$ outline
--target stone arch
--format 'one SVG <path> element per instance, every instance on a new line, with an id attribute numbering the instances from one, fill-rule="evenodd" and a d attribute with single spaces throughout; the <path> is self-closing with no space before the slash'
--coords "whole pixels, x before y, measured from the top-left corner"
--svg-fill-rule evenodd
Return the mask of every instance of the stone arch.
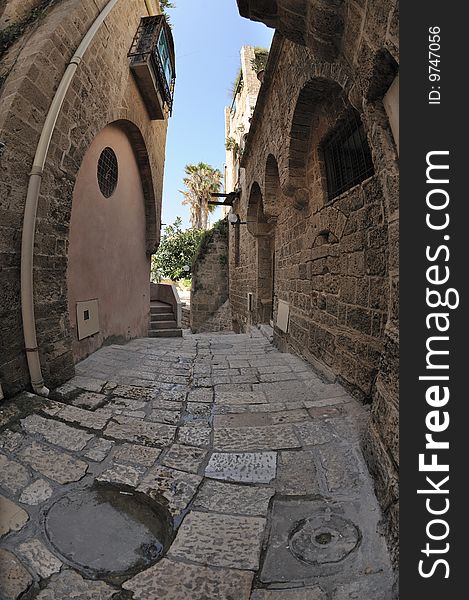
<path id="1" fill-rule="evenodd" d="M 247 224 L 249 232 L 256 237 L 256 303 L 255 320 L 259 323 L 270 323 L 273 317 L 274 297 L 275 244 L 275 222 L 272 220 L 269 221 L 264 212 L 264 206 L 262 194 L 259 184 L 256 181 L 251 187 L 247 213 Z"/>
<path id="2" fill-rule="evenodd" d="M 311 139 L 313 131 L 317 128 L 320 118 L 329 107 L 334 106 L 333 113 L 342 112 L 345 107 L 346 103 L 342 87 L 335 81 L 321 77 L 310 80 L 304 85 L 299 94 L 293 114 L 290 129 L 289 142 L 287 195 L 293 199 L 294 206 L 299 209 L 304 208 L 309 202 L 309 193 L 307 189 L 307 165 L 311 148 Z"/>
<path id="3" fill-rule="evenodd" d="M 264 188 L 264 209 L 267 216 L 273 218 L 277 218 L 282 208 L 281 203 L 281 191 L 278 164 L 276 159 L 273 154 L 268 154 L 265 167 Z"/>
<path id="4" fill-rule="evenodd" d="M 136 124 L 127 119 L 121 119 L 113 122 L 113 124 L 125 132 L 131 144 L 139 168 L 145 201 L 146 233 L 146 250 L 148 255 L 153 254 L 156 250 L 159 241 L 160 231 L 160 216 L 157 212 L 156 200 L 149 157 L 147 147 L 141 131 Z"/>
<path id="5" fill-rule="evenodd" d="M 268 222 L 268 219 L 264 211 L 264 202 L 260 186 L 257 182 L 253 182 L 249 197 L 247 209 L 247 227 L 249 232 L 256 237 L 261 236 L 269 236 L 273 230 L 273 224 Z"/>
<path id="6" fill-rule="evenodd" d="M 100 347 L 107 339 L 124 340 L 147 334 L 150 297 L 148 238 L 148 212 L 151 218 L 150 235 L 155 224 L 146 195 L 154 190 L 145 185 L 143 168 L 147 159 L 145 145 L 140 137 L 138 129 L 131 121 L 110 123 L 96 135 L 84 156 L 75 180 L 68 233 L 68 244 L 66 281 L 68 313 L 72 331 L 72 346 L 75 360 L 79 360 Z M 105 152 L 109 156 L 110 148 L 114 157 L 115 182 L 109 194 L 101 186 L 99 179 L 99 166 Z M 94 328 L 87 328 L 94 318 L 97 322 Z"/>
<path id="7" fill-rule="evenodd" d="M 325 2 L 321 0 L 264 0 L 260 2 L 256 0 L 238 0 L 238 7 L 241 15 L 255 21 L 260 21 L 276 29 L 285 37 L 298 44 L 309 46 L 314 52 L 316 56 L 320 56 L 326 60 L 332 60 L 337 56 L 342 36 L 344 24 L 344 12 L 342 0 Z"/>

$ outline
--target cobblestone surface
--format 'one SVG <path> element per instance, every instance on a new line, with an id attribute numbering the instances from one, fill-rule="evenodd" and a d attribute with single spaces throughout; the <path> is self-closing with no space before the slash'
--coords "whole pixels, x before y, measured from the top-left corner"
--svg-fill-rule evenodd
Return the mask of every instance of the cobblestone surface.
<path id="1" fill-rule="evenodd" d="M 0 597 L 17 600 L 25 593 L 39 600 L 105 600 L 115 597 L 136 600 L 335 600 L 353 598 L 365 600 L 391 600 L 392 577 L 384 542 L 377 529 L 381 516 L 360 451 L 359 435 L 368 414 L 339 384 L 324 383 L 301 359 L 276 351 L 265 338 L 255 335 L 219 334 L 186 335 L 180 339 L 138 339 L 125 345 L 105 347 L 78 365 L 76 377 L 53 392 L 49 401 L 28 395 L 28 414 L 20 414 L 14 399 L 5 404 L 0 431 L 0 493 L 10 516 L 2 522 Z M 58 499 L 70 490 L 87 490 L 99 483 L 145 496 L 145 502 L 158 501 L 173 517 L 174 535 L 164 558 L 141 572 L 116 579 L 106 575 L 93 581 L 81 566 L 66 565 L 49 542 L 44 527 L 45 512 Z M 317 506 L 311 499 L 327 502 L 338 515 L 347 513 L 364 538 L 359 550 L 346 557 L 343 568 L 327 568 L 308 581 L 308 564 L 300 564 L 302 580 L 298 581 L 296 559 L 281 538 L 282 533 L 297 525 L 294 515 L 310 516 L 308 506 Z M 275 581 L 275 563 L 279 564 L 279 581 Z M 368 566 L 382 565 L 379 574 Z"/>

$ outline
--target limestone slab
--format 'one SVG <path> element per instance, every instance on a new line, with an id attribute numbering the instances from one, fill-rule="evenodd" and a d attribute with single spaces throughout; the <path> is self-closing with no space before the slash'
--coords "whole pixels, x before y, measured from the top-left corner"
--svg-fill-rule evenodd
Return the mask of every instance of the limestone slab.
<path id="1" fill-rule="evenodd" d="M 214 420 L 215 427 L 247 427 L 273 425 L 285 423 L 298 423 L 309 420 L 308 412 L 304 409 L 297 409 L 295 410 L 267 411 L 243 412 L 239 414 L 221 414 L 216 416 Z"/>
<path id="2" fill-rule="evenodd" d="M 144 469 L 141 467 L 137 467 L 130 465 L 123 465 L 115 463 L 99 475 L 96 479 L 101 482 L 107 482 L 115 484 L 123 484 L 132 487 L 136 487 L 140 478 L 144 474 Z"/>
<path id="3" fill-rule="evenodd" d="M 103 394 L 92 392 L 82 392 L 75 398 L 70 402 L 75 406 L 85 409 L 91 409 L 93 410 L 103 405 L 107 401 L 108 397 Z"/>
<path id="4" fill-rule="evenodd" d="M 327 600 L 327 595 L 318 585 L 313 587 L 310 587 L 298 589 L 265 590 L 254 590 L 250 596 L 250 600 Z"/>
<path id="5" fill-rule="evenodd" d="M 95 430 L 102 430 L 109 420 L 109 415 L 103 412 L 95 412 L 76 407 L 74 406 L 64 405 L 58 414 L 58 417 L 69 422 L 76 423 L 83 427 Z"/>
<path id="6" fill-rule="evenodd" d="M 276 490 L 282 494 L 291 495 L 303 495 L 319 493 L 320 489 L 319 482 L 313 457 L 313 454 L 309 451 L 283 451 L 279 453 L 276 486 Z"/>
<path id="7" fill-rule="evenodd" d="M 261 452 L 257 453 L 213 453 L 205 471 L 205 475 L 210 478 L 236 482 L 255 483 L 269 483 L 276 477 L 276 470 L 277 456 L 275 452 Z"/>
<path id="8" fill-rule="evenodd" d="M 88 469 L 88 465 L 83 461 L 74 458 L 64 452 L 59 452 L 34 441 L 31 445 L 23 449 L 19 454 L 20 459 L 28 464 L 34 469 L 49 478 L 62 484 L 79 480 L 84 476 Z"/>
<path id="9" fill-rule="evenodd" d="M 169 410 L 161 409 L 155 409 L 150 412 L 148 419 L 149 421 L 170 424 L 175 425 L 178 423 L 180 416 L 180 411 Z"/>
<path id="10" fill-rule="evenodd" d="M 300 446 L 292 425 L 288 424 L 284 425 L 276 425 L 261 427 L 219 428 L 214 429 L 214 448 L 218 450 L 231 451 L 269 450 L 293 448 Z"/>
<path id="11" fill-rule="evenodd" d="M 84 456 L 96 462 L 100 462 L 104 460 L 109 453 L 115 443 L 111 441 L 100 438 L 95 438 L 90 444 L 84 454 Z"/>
<path id="12" fill-rule="evenodd" d="M 82 389 L 87 391 L 94 392 L 100 392 L 106 383 L 106 380 L 98 379 L 90 377 L 83 376 L 77 375 L 68 382 L 71 385 Z"/>
<path id="13" fill-rule="evenodd" d="M 212 408 L 211 404 L 201 402 L 197 402 L 189 401 L 186 406 L 186 410 L 187 414 L 195 418 L 202 418 L 209 419 L 211 415 Z"/>
<path id="14" fill-rule="evenodd" d="M 138 400 L 122 397 L 113 397 L 111 402 L 108 404 L 109 408 L 127 409 L 133 411 L 138 411 L 145 410 L 148 404 L 148 401 Z"/>
<path id="15" fill-rule="evenodd" d="M 258 487 L 246 485 L 240 485 L 213 480 L 205 480 L 195 499 L 194 507 L 210 511 L 228 514 L 233 514 L 251 516 L 264 516 L 267 514 L 269 502 L 274 493 L 274 489 L 266 487 Z"/>
<path id="16" fill-rule="evenodd" d="M 117 439 L 121 439 L 126 441 L 140 443 L 146 445 L 162 446 L 169 445 L 174 438 L 177 429 L 172 425 L 145 422 L 131 417 L 121 416 L 115 416 L 105 429 L 104 433 L 108 436 Z"/>
<path id="17" fill-rule="evenodd" d="M 52 486 L 46 481 L 42 479 L 37 479 L 26 487 L 23 491 L 20 497 L 20 501 L 24 504 L 32 505 L 36 505 L 40 504 L 48 499 L 52 495 L 53 491 Z"/>
<path id="18" fill-rule="evenodd" d="M 167 410 L 180 411 L 182 408 L 182 401 L 172 400 L 167 400 L 163 398 L 158 397 L 150 402 L 151 409 L 160 410 L 158 409 Z"/>
<path id="19" fill-rule="evenodd" d="M 248 600 L 254 573 L 247 571 L 224 569 L 215 569 L 205 566 L 181 563 L 165 558 L 154 566 L 142 572 L 123 584 L 124 589 L 132 591 L 134 600 Z"/>
<path id="20" fill-rule="evenodd" d="M 70 570 L 66 570 L 60 573 L 52 575 L 47 587 L 36 596 L 36 600 L 64 600 L 71 597 L 75 600 L 108 600 L 118 593 L 118 590 L 112 588 L 102 581 L 96 581 L 86 580 L 77 573 Z M 69 596 L 72 591 L 73 596 Z"/>
<path id="21" fill-rule="evenodd" d="M 113 395 L 126 398 L 137 400 L 144 401 L 152 400 L 155 396 L 156 390 L 153 388 L 149 388 L 119 384 L 112 391 Z"/>
<path id="22" fill-rule="evenodd" d="M 162 465 L 191 473 L 197 473 L 207 454 L 207 450 L 197 447 L 179 444 L 173 444 L 164 457 L 162 461 Z"/>
<path id="23" fill-rule="evenodd" d="M 180 427 L 178 431 L 178 443 L 206 448 L 210 446 L 211 427 L 195 424 L 186 426 Z"/>
<path id="24" fill-rule="evenodd" d="M 257 404 L 263 404 L 267 402 L 266 396 L 261 392 L 237 391 L 217 391 L 215 395 L 215 403 L 218 405 L 234 405 Z"/>
<path id="25" fill-rule="evenodd" d="M 137 489 L 153 498 L 164 497 L 168 503 L 168 508 L 173 515 L 178 515 L 184 510 L 192 499 L 202 479 L 200 476 L 179 471 L 162 466 L 155 466 L 150 469 L 142 480 Z"/>
<path id="26" fill-rule="evenodd" d="M 0 454 L 0 485 L 12 493 L 16 493 L 23 489 L 30 481 L 30 477 L 28 471 L 24 466 L 13 460 L 8 459 L 5 455 Z"/>
<path id="27" fill-rule="evenodd" d="M 24 436 L 20 433 L 14 432 L 10 430 L 4 430 L 0 435 L 0 447 L 8 452 L 13 452 L 18 449 L 21 444 Z"/>
<path id="28" fill-rule="evenodd" d="M 322 466 L 324 470 L 327 487 L 331 493 L 343 492 L 352 492 L 360 487 L 361 481 L 361 475 L 356 456 L 352 448 L 347 446 L 332 444 L 323 444 L 318 449 L 318 453 Z"/>
<path id="29" fill-rule="evenodd" d="M 306 446 L 322 444 L 329 442 L 334 438 L 334 434 L 324 421 L 317 420 L 306 423 L 295 424 L 295 428 L 303 445 L 308 445 Z"/>
<path id="30" fill-rule="evenodd" d="M 93 435 L 79 429 L 71 427 L 58 421 L 47 419 L 38 415 L 30 415 L 21 421 L 22 426 L 25 431 L 30 434 L 40 434 L 50 443 L 72 451 L 78 451 L 84 448 Z"/>
<path id="31" fill-rule="evenodd" d="M 1 495 L 0 496 L 0 537 L 4 536 L 12 531 L 20 531 L 29 519 L 28 513 L 9 499 Z"/>
<path id="32" fill-rule="evenodd" d="M 161 449 L 126 443 L 115 447 L 113 454 L 113 458 L 118 462 L 131 463 L 146 466 L 150 466 L 154 464 L 161 452 Z"/>
<path id="33" fill-rule="evenodd" d="M 360 577 L 357 581 L 336 585 L 333 589 L 333 596 L 334 600 L 352 600 L 366 598 L 371 598 L 374 600 L 390 600 L 394 597 L 391 591 L 391 582 L 389 576 L 384 573 L 379 573 Z"/>
<path id="34" fill-rule="evenodd" d="M 0 597 L 3 600 L 17 600 L 21 594 L 28 589 L 32 582 L 32 577 L 16 556 L 7 550 L 2 548 L 0 551 Z"/>
<path id="35" fill-rule="evenodd" d="M 190 402 L 213 403 L 213 389 L 210 387 L 201 387 L 190 390 L 188 396 L 188 401 Z"/>
<path id="36" fill-rule="evenodd" d="M 266 521 L 259 517 L 236 516 L 192 511 L 184 520 L 173 543 L 168 556 L 212 566 L 254 570 L 258 568 L 262 537 Z"/>
<path id="37" fill-rule="evenodd" d="M 53 574 L 59 572 L 62 566 L 62 562 L 48 550 L 45 546 L 39 539 L 35 538 L 23 543 L 19 545 L 18 549 L 21 555 L 25 557 L 26 561 L 41 578 L 48 578 Z"/>

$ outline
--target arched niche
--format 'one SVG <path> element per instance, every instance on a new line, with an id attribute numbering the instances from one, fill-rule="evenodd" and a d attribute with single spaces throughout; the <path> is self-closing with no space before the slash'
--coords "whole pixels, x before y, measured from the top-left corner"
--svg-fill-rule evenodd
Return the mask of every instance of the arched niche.
<path id="1" fill-rule="evenodd" d="M 123 341 L 136 337 L 147 335 L 150 298 L 150 249 L 156 245 L 156 211 L 146 149 L 138 128 L 128 121 L 117 121 L 107 126 L 98 133 L 85 153 L 76 177 L 73 193 L 69 232 L 67 271 L 66 277 L 68 313 L 72 334 L 72 349 L 75 362 L 82 359 L 109 340 Z M 113 185 L 107 185 L 110 177 Z"/>
<path id="2" fill-rule="evenodd" d="M 282 207 L 282 195 L 281 191 L 279 173 L 277 161 L 273 155 L 269 153 L 266 163 L 264 185 L 264 211 L 267 217 L 273 219 L 277 218 L 281 211 Z"/>

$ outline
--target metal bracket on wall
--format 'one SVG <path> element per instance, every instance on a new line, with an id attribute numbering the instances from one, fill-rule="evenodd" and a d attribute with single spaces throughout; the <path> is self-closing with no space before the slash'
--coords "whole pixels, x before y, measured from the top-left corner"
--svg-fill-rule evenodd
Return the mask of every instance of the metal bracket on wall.
<path id="1" fill-rule="evenodd" d="M 228 206 L 232 207 L 235 200 L 239 200 L 240 196 L 240 190 L 235 192 L 231 192 L 227 194 L 223 193 L 211 193 L 210 196 L 213 197 L 223 197 L 226 199 L 222 202 L 216 201 L 208 201 L 208 205 L 213 205 Z"/>

